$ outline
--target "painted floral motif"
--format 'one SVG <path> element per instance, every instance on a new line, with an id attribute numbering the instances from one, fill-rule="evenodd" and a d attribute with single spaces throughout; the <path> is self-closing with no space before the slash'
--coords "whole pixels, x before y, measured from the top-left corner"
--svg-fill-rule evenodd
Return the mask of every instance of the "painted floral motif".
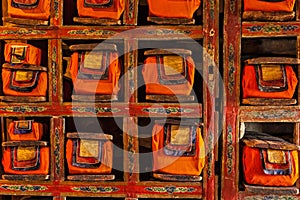
<path id="1" fill-rule="evenodd" d="M 98 193 L 110 193 L 114 192 L 119 191 L 119 188 L 113 187 L 109 187 L 93 186 L 83 186 L 81 187 L 75 187 L 71 188 L 72 190 L 81 192 Z"/>
<path id="2" fill-rule="evenodd" d="M 245 28 L 251 32 L 259 32 L 272 33 L 285 32 L 294 31 L 298 29 L 300 27 L 293 25 L 276 25 L 272 24 L 268 25 L 256 25 Z"/>
<path id="3" fill-rule="evenodd" d="M 55 96 L 57 93 L 57 69 L 56 71 L 57 65 L 56 61 L 57 57 L 57 50 L 55 46 L 53 47 L 52 62 L 52 76 L 53 92 Z"/>
<path id="4" fill-rule="evenodd" d="M 30 28 L 30 30 L 22 28 L 21 28 L 17 30 L 6 30 L 0 31 L 0 35 L 6 35 L 10 34 L 19 35 L 40 35 L 45 34 L 48 32 L 41 30 L 31 30 Z"/>
<path id="5" fill-rule="evenodd" d="M 98 35 L 96 36 L 106 35 L 110 36 L 116 34 L 116 32 L 114 31 L 103 30 L 89 29 L 86 29 L 82 30 L 71 30 L 67 32 L 68 34 L 73 35 Z"/>
<path id="6" fill-rule="evenodd" d="M 227 130 L 227 159 L 226 163 L 227 171 L 228 174 L 231 174 L 232 170 L 233 156 L 234 146 L 233 148 L 232 142 L 233 144 L 232 136 L 233 138 L 232 129 L 231 125 L 228 125 Z"/>
<path id="7" fill-rule="evenodd" d="M 55 19 L 58 19 L 59 17 L 59 1 L 57 0 L 55 0 L 54 3 Z"/>
<path id="8" fill-rule="evenodd" d="M 178 107 L 169 107 L 167 108 L 143 108 L 142 111 L 145 112 L 151 113 L 164 114 L 168 114 L 185 113 L 190 113 L 194 111 L 193 109 L 186 109 Z"/>
<path id="9" fill-rule="evenodd" d="M 250 117 L 268 119 L 277 119 L 290 118 L 294 118 L 298 116 L 298 113 L 296 111 L 278 110 L 269 110 L 271 111 L 261 112 L 253 111 L 245 112 L 246 117 Z"/>
<path id="10" fill-rule="evenodd" d="M 133 148 L 133 138 L 129 132 L 128 134 L 128 139 L 129 137 L 128 145 L 128 149 L 127 147 L 128 152 L 129 166 L 129 175 L 132 176 L 134 167 L 134 156 L 135 152 Z"/>
<path id="11" fill-rule="evenodd" d="M 235 85 L 235 79 L 234 75 L 235 71 L 234 62 L 234 54 L 235 56 L 234 48 L 232 43 L 231 42 L 229 46 L 229 50 L 228 65 L 229 65 L 228 68 L 228 90 L 231 96 L 233 93 L 233 92 Z"/>
<path id="12" fill-rule="evenodd" d="M 164 187 L 146 187 L 145 190 L 149 192 L 162 193 L 174 194 L 175 193 L 190 193 L 195 192 L 196 189 L 192 187 L 182 187 L 170 186 L 166 186 Z"/>
<path id="13" fill-rule="evenodd" d="M 83 113 L 83 112 L 92 113 L 98 114 L 99 113 L 113 113 L 120 112 L 120 109 L 115 108 L 101 107 L 72 107 L 72 111 L 80 112 Z"/>
<path id="14" fill-rule="evenodd" d="M 24 113 L 39 112 L 43 112 L 47 110 L 45 107 L 29 106 L 6 106 L 8 107 L 4 107 L 0 108 L 0 111 L 9 112 L 15 112 Z"/>
<path id="15" fill-rule="evenodd" d="M 28 192 L 29 191 L 44 191 L 49 189 L 45 186 L 35 185 L 1 185 L 1 188 L 5 190 L 16 191 Z"/>
<path id="16" fill-rule="evenodd" d="M 134 9 L 135 5 L 134 7 L 135 1 L 136 0 L 129 0 L 129 6 L 128 15 L 130 19 L 133 19 L 134 15 Z"/>
<path id="17" fill-rule="evenodd" d="M 154 35 L 165 35 L 170 34 L 168 35 L 177 34 L 191 34 L 192 32 L 193 31 L 185 30 L 178 30 L 162 29 L 164 30 L 160 29 L 156 29 L 154 30 L 149 30 L 148 29 L 147 34 Z"/>
<path id="18" fill-rule="evenodd" d="M 55 168 L 56 175 L 59 175 L 60 173 L 60 140 L 58 128 L 56 128 L 55 131 L 55 148 L 54 152 L 55 158 L 55 164 L 56 170 Z"/>
<path id="19" fill-rule="evenodd" d="M 230 0 L 230 10 L 232 14 L 234 13 L 236 8 L 236 3 L 238 3 L 234 0 Z"/>

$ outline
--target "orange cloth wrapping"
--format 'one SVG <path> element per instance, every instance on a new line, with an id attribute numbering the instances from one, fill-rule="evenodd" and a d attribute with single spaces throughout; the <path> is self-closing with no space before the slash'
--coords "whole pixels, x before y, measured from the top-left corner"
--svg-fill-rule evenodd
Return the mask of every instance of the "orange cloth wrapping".
<path id="1" fill-rule="evenodd" d="M 4 169 L 4 172 L 9 174 L 24 175 L 44 175 L 49 174 L 49 163 L 50 156 L 49 147 L 40 147 L 40 156 L 38 168 L 33 170 L 16 170 L 11 168 L 13 168 L 12 157 L 12 153 L 11 148 L 8 147 L 4 149 L 2 161 L 2 165 Z"/>
<path id="2" fill-rule="evenodd" d="M 201 129 L 199 128 L 196 129 L 196 135 L 195 154 L 191 156 L 169 156 L 164 153 L 164 145 L 165 141 L 164 134 L 164 126 L 157 124 L 153 126 L 152 136 L 152 140 L 153 162 L 153 170 L 156 172 L 178 175 L 194 175 L 199 176 L 201 173 L 205 163 L 205 148 L 201 133 Z"/>
<path id="3" fill-rule="evenodd" d="M 6 45 L 5 43 L 5 47 L 4 54 L 6 63 L 7 62 L 16 64 L 19 63 L 25 64 L 40 65 L 41 63 L 41 49 L 40 49 L 29 44 L 23 43 L 7 43 Z"/>
<path id="4" fill-rule="evenodd" d="M 77 6 L 79 17 L 103 18 L 119 19 L 123 12 L 125 7 L 125 0 L 77 0 Z"/>
<path id="5" fill-rule="evenodd" d="M 112 169 L 113 157 L 113 144 L 111 141 L 107 141 L 103 143 L 101 151 L 102 152 L 101 157 L 101 164 L 99 167 L 93 168 L 85 168 L 79 167 L 72 165 L 73 153 L 74 149 L 73 148 L 73 143 L 72 139 L 68 139 L 67 141 L 66 148 L 66 156 L 69 174 L 110 174 Z M 77 157 L 80 155 L 76 155 Z"/>
<path id="6" fill-rule="evenodd" d="M 295 150 L 291 151 L 291 157 L 292 167 L 291 174 L 289 175 L 273 175 L 265 174 L 263 170 L 263 165 L 260 153 L 260 149 L 256 148 L 252 148 L 244 145 L 243 150 L 243 155 L 242 160 L 243 164 L 244 178 L 246 182 L 246 183 L 254 185 L 273 186 L 293 186 L 297 180 L 299 176 L 298 156 L 298 152 Z"/>
<path id="7" fill-rule="evenodd" d="M 23 88 L 29 86 L 27 85 L 29 84 L 24 82 L 24 85 L 21 81 L 19 84 L 15 84 L 12 88 L 13 73 L 11 69 L 9 69 L 3 68 L 2 71 L 3 91 L 5 95 L 12 96 L 29 96 L 33 97 L 46 96 L 47 88 L 48 87 L 47 72 L 39 72 L 39 75 L 35 75 L 38 76 L 34 79 L 32 79 L 32 83 L 29 85 L 32 85 L 29 90 L 25 92 L 21 90 L 17 89 L 19 88 Z"/>
<path id="8" fill-rule="evenodd" d="M 277 2 L 265 0 L 244 0 L 244 10 L 247 11 L 262 11 L 273 12 L 277 11 L 292 12 L 295 2 L 295 0 L 285 0 Z"/>
<path id="9" fill-rule="evenodd" d="M 193 17 L 194 12 L 199 8 L 201 1 L 199 0 L 152 0 L 148 0 L 149 10 L 149 15 L 152 16 L 162 17 L 169 18 L 185 18 L 192 19 Z"/>
<path id="10" fill-rule="evenodd" d="M 296 88 L 298 81 L 296 75 L 293 70 L 291 66 L 287 66 L 285 67 L 286 71 L 287 83 L 288 87 L 287 90 L 283 91 L 275 92 L 265 92 L 261 91 L 258 89 L 258 85 L 256 77 L 255 67 L 252 65 L 247 65 L 249 66 L 245 66 L 243 73 L 242 87 L 243 89 L 243 98 L 248 98 L 252 97 L 257 98 L 284 98 L 288 99 L 292 98 Z"/>
<path id="11" fill-rule="evenodd" d="M 107 95 L 113 94 L 117 94 L 120 90 L 118 82 L 120 75 L 121 71 L 120 67 L 120 63 L 118 59 L 118 54 L 117 52 L 113 52 L 109 53 L 110 55 L 108 74 L 108 79 L 104 80 L 99 80 L 81 79 L 77 77 L 79 70 L 79 64 L 78 60 L 79 58 L 79 54 L 78 52 L 74 52 L 71 57 L 70 67 L 70 71 L 74 88 L 76 94 L 109 94 Z"/>
<path id="12" fill-rule="evenodd" d="M 21 141 L 26 140 L 30 141 L 31 140 L 38 141 L 42 139 L 43 133 L 43 126 L 41 123 L 35 122 L 32 121 L 28 122 L 25 120 L 23 121 L 15 121 L 11 122 L 8 126 L 8 135 L 10 140 L 17 141 Z M 24 133 L 15 133 L 19 130 L 15 130 L 19 128 L 20 129 L 22 129 L 22 125 L 24 129 L 19 131 L 20 132 L 23 131 Z M 25 134 L 24 128 L 25 129 L 28 128 L 28 132 L 27 130 Z M 24 126 L 28 126 L 25 128 L 24 127 Z"/>
<path id="13" fill-rule="evenodd" d="M 42 20 L 48 20 L 48 19 L 50 15 L 50 0 L 8 0 L 8 14 L 10 17 L 21 18 L 35 19 Z"/>
<path id="14" fill-rule="evenodd" d="M 174 95 L 190 95 L 191 92 L 193 87 L 194 81 L 195 69 L 195 65 L 193 60 L 190 56 L 186 57 L 187 63 L 187 78 L 185 83 L 177 84 L 161 84 L 159 78 L 157 60 L 156 56 L 150 56 L 145 60 L 142 72 L 146 86 L 146 94 L 153 94 Z M 180 78 L 184 78 L 183 76 Z"/>

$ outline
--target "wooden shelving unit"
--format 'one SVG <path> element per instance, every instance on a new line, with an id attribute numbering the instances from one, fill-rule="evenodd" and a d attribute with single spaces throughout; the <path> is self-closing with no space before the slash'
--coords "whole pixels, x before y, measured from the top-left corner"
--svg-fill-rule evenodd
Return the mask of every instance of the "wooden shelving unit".
<path id="1" fill-rule="evenodd" d="M 284 21 L 271 21 L 261 20 L 249 21 L 242 19 L 243 11 L 243 1 L 238 1 L 224 0 L 224 42 L 223 46 L 224 50 L 224 54 L 223 58 L 224 64 L 224 82 L 226 94 L 225 104 L 226 110 L 226 121 L 223 127 L 222 164 L 221 199 L 299 199 L 299 181 L 291 188 L 280 187 L 244 186 L 243 179 L 243 172 L 241 164 L 241 140 L 245 131 L 252 130 L 262 131 L 286 139 L 299 146 L 299 85 L 293 97 L 297 102 L 293 105 L 286 105 L 273 101 L 264 102 L 260 105 L 246 105 L 250 102 L 243 101 L 242 96 L 242 73 L 245 60 L 249 58 L 270 56 L 299 58 L 299 2 L 297 0 L 294 8 L 295 14 L 292 20 Z M 293 68 L 299 80 L 299 68 Z"/>
<path id="2" fill-rule="evenodd" d="M 148 13 L 147 1 L 126 0 L 126 6 L 120 25 L 85 25 L 75 24 L 72 20 L 76 15 L 76 0 L 51 0 L 51 15 L 48 26 L 36 26 L 24 25 L 10 26 L 2 21 L 0 28 L 0 38 L 1 42 L 0 51 L 3 57 L 4 41 L 9 40 L 26 40 L 30 43 L 39 44 L 47 55 L 44 61 L 48 69 L 48 93 L 46 102 L 34 103 L 17 103 L 0 102 L 0 117 L 5 120 L 14 117 L 39 118 L 49 118 L 49 134 L 48 141 L 50 145 L 51 153 L 50 179 L 46 181 L 14 181 L 0 180 L 0 193 L 3 199 L 19 199 L 24 196 L 40 199 L 66 200 L 89 199 L 120 199 L 133 200 L 150 198 L 157 199 L 185 198 L 190 199 L 218 199 L 217 183 L 219 174 L 215 174 L 215 163 L 218 159 L 217 145 L 218 133 L 218 112 L 215 100 L 220 98 L 218 92 L 219 42 L 219 0 L 205 0 L 201 2 L 201 6 L 195 15 L 196 25 L 158 25 L 146 21 Z M 150 170 L 152 166 L 144 166 L 141 158 L 142 150 L 151 151 L 151 144 L 149 138 L 149 132 L 142 132 L 146 129 L 138 125 L 150 117 L 150 121 L 167 117 L 200 119 L 203 123 L 203 136 L 207 151 L 205 167 L 201 175 L 202 181 L 193 182 L 161 181 L 153 178 L 151 172 L 141 173 L 144 169 Z M 78 42 L 97 43 L 108 39 L 116 41 L 118 49 L 123 53 L 121 57 L 123 64 L 122 68 L 121 89 L 118 101 L 111 103 L 84 103 L 71 101 L 72 84 L 64 75 L 67 66 L 66 61 L 70 55 L 66 47 Z M 140 83 L 142 79 L 140 66 L 143 62 L 144 46 L 164 44 L 164 43 L 192 50 L 194 58 L 201 58 L 202 62 L 196 63 L 196 69 L 200 72 L 195 79 L 194 90 L 197 98 L 194 102 L 174 103 L 152 103 L 146 101 Z M 116 169 L 115 180 L 107 181 L 75 181 L 67 180 L 65 153 L 66 132 L 75 131 L 70 124 L 77 119 L 82 120 L 95 119 L 108 124 L 115 119 L 119 129 L 112 142 L 119 148 L 114 157 L 114 164 Z M 3 1 L 2 17 L 6 17 L 6 1 Z M 141 135 L 148 135 L 148 139 L 142 140 Z M 203 47 L 203 54 L 199 47 Z M 5 128 L 1 131 L 5 133 Z"/>

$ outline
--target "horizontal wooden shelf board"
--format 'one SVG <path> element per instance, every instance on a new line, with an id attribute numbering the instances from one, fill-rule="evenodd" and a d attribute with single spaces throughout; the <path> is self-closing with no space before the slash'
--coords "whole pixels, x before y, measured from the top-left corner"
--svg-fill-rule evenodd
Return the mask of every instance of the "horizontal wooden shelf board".
<path id="1" fill-rule="evenodd" d="M 14 96 L 0 96 L 0 101 L 5 102 L 10 102 L 17 103 L 15 102 L 28 103 L 33 103 L 42 102 L 46 102 L 46 97 L 30 97 Z"/>
<path id="2" fill-rule="evenodd" d="M 109 19 L 105 19 L 89 18 L 75 17 L 73 18 L 74 22 L 75 22 L 88 25 L 121 25 L 121 20 Z"/>
<path id="3" fill-rule="evenodd" d="M 242 103 L 244 104 L 251 105 L 270 106 L 284 106 L 293 105 L 297 104 L 297 100 L 295 99 L 278 99 L 260 98 L 245 98 L 247 99 L 242 99 Z"/>
<path id="4" fill-rule="evenodd" d="M 113 181 L 115 179 L 115 175 L 68 175 L 67 178 L 68 180 L 75 181 L 94 181 L 92 182 L 97 181 Z"/>
<path id="5" fill-rule="evenodd" d="M 242 37 L 270 37 L 270 36 L 274 37 L 279 36 L 285 37 L 292 36 L 296 36 L 300 34 L 300 21 L 296 22 L 297 21 L 292 21 L 290 22 L 243 22 L 242 25 Z"/>
<path id="6" fill-rule="evenodd" d="M 153 22 L 157 24 L 171 24 L 175 25 L 190 24 L 195 24 L 195 19 L 176 18 L 170 18 L 154 17 L 147 17 L 147 19 L 148 21 Z"/>
<path id="7" fill-rule="evenodd" d="M 49 23 L 49 21 L 33 19 L 29 19 L 15 18 L 8 17 L 4 17 L 2 18 L 4 22 L 12 23 L 17 25 L 21 25 L 22 27 L 22 25 L 33 26 L 47 26 Z"/>
<path id="8" fill-rule="evenodd" d="M 180 175 L 163 174 L 156 173 L 153 173 L 153 177 L 160 180 L 169 181 L 187 182 L 198 182 L 202 180 L 202 177 L 200 176 L 196 176 Z"/>
<path id="9" fill-rule="evenodd" d="M 65 39 L 73 38 L 98 39 L 102 39 L 101 38 L 105 39 L 111 37 L 115 39 L 119 39 L 130 38 L 134 37 L 135 39 L 156 40 L 164 40 L 172 38 L 175 39 L 189 39 L 191 38 L 195 39 L 199 38 L 203 38 L 203 26 L 198 25 L 196 26 L 158 26 L 152 25 L 150 26 L 60 26 L 58 29 L 58 38 Z M 127 30 L 129 32 L 123 32 Z"/>
<path id="10" fill-rule="evenodd" d="M 3 147 L 7 147 L 22 146 L 47 146 L 48 144 L 48 142 L 44 141 L 10 141 L 6 142 L 3 142 L 2 145 Z"/>
<path id="11" fill-rule="evenodd" d="M 243 185 L 245 188 L 245 192 L 247 193 L 262 194 L 266 194 L 283 195 L 298 195 L 299 193 L 299 189 L 296 187 L 279 187 L 261 186 L 256 186 L 244 184 Z"/>
<path id="12" fill-rule="evenodd" d="M 242 15 L 242 19 L 244 20 L 248 20 L 253 21 L 253 20 L 260 21 L 269 21 L 267 22 L 274 21 L 285 21 L 292 20 L 295 16 L 295 12 L 272 12 L 254 11 L 244 11 Z"/>
<path id="13" fill-rule="evenodd" d="M 240 117 L 240 121 L 245 122 L 293 122 L 295 123 L 300 122 L 300 108 L 297 106 L 240 106 L 240 111 L 239 109 Z"/>
<path id="14" fill-rule="evenodd" d="M 50 175 L 12 175 L 4 174 L 3 176 L 2 174 L 2 179 L 10 181 L 17 181 L 15 180 L 24 181 L 45 181 L 50 179 Z"/>
<path id="15" fill-rule="evenodd" d="M 113 140 L 113 136 L 111 135 L 106 134 L 102 133 L 95 133 L 79 132 L 70 132 L 68 133 L 67 134 L 67 138 L 78 138 L 83 139 L 100 140 Z"/>

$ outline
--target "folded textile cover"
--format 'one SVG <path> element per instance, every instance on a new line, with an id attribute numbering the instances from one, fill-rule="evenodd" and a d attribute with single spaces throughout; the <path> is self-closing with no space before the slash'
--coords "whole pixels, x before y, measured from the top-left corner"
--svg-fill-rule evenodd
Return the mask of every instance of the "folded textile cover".
<path id="1" fill-rule="evenodd" d="M 77 5 L 78 15 L 81 17 L 99 18 L 103 18 L 120 19 L 121 16 L 125 8 L 125 0 L 77 0 Z"/>
<path id="2" fill-rule="evenodd" d="M 44 20 L 48 20 L 50 15 L 50 5 L 51 1 L 49 0 L 7 0 L 8 4 L 8 13 L 9 17 L 21 18 L 30 19 Z"/>
<path id="3" fill-rule="evenodd" d="M 199 8 L 201 1 L 199 0 L 159 0 L 161 1 L 153 0 L 148 0 L 149 10 L 149 16 L 154 16 L 166 18 L 185 18 L 192 19 L 193 17 L 194 12 Z"/>

